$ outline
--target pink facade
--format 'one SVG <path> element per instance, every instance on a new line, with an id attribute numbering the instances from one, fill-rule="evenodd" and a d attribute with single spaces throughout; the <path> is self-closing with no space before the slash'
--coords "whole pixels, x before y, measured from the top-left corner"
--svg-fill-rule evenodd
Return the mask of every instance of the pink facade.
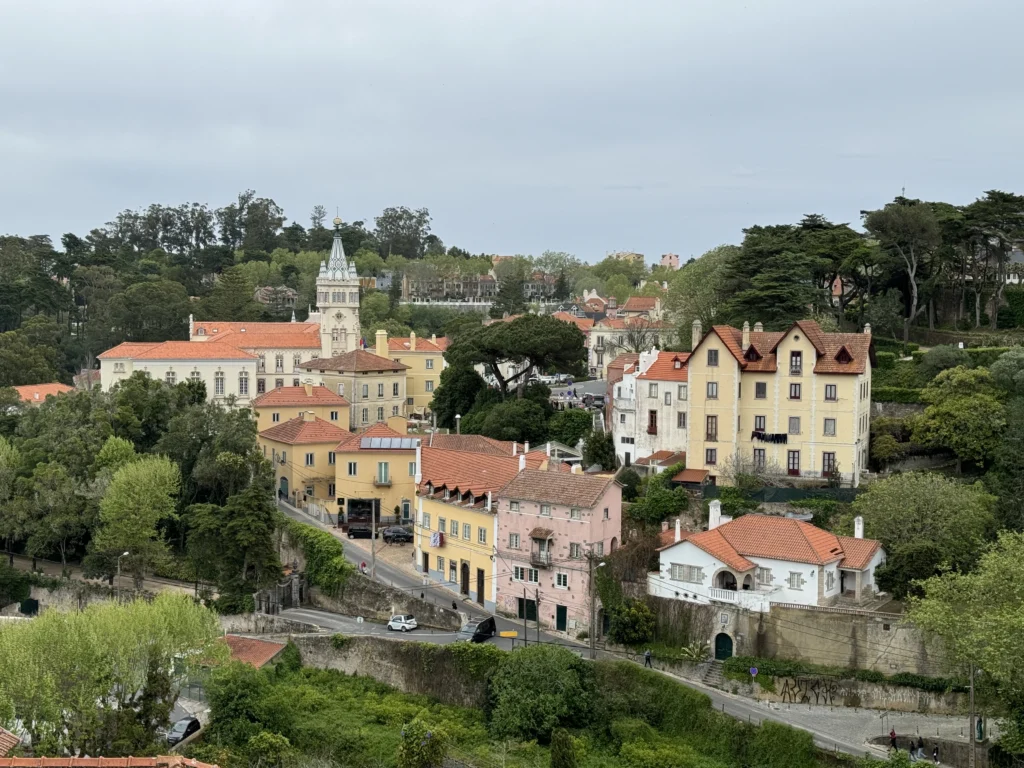
<path id="1" fill-rule="evenodd" d="M 593 490 L 595 482 L 605 481 L 606 485 L 595 492 L 579 494 L 580 506 L 518 498 L 511 483 L 496 501 L 498 532 L 497 550 L 498 564 L 497 612 L 508 616 L 532 620 L 538 615 L 542 626 L 573 636 L 584 629 L 590 632 L 589 553 L 594 552 L 595 567 L 601 556 L 617 549 L 621 539 L 622 502 L 620 485 L 611 478 L 548 472 L 568 484 L 589 482 Z M 574 494 L 550 494 L 564 500 Z M 534 498 L 543 498 L 544 493 L 535 493 Z"/>

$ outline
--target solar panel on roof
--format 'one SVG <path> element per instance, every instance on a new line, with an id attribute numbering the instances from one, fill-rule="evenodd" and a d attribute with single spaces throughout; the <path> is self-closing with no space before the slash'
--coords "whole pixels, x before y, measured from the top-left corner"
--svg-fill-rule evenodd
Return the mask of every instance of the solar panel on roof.
<path id="1" fill-rule="evenodd" d="M 381 448 L 381 438 L 377 437 L 371 439 L 371 443 L 370 448 Z"/>
<path id="2" fill-rule="evenodd" d="M 371 439 L 369 438 L 360 438 L 360 448 L 365 449 L 370 447 Z"/>

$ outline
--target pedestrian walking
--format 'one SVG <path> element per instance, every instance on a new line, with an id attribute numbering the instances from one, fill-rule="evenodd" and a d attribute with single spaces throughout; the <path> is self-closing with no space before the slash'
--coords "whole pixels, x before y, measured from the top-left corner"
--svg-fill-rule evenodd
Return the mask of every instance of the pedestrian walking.
<path id="1" fill-rule="evenodd" d="M 890 744 L 889 751 L 897 750 L 897 736 L 894 728 L 892 728 L 889 734 L 890 740 Z"/>
<path id="2" fill-rule="evenodd" d="M 916 755 L 918 759 L 922 760 L 926 759 L 923 737 L 919 736 L 916 751 Z"/>
<path id="3" fill-rule="evenodd" d="M 452 609 L 453 611 L 457 611 L 458 610 L 456 601 L 453 600 L 452 603 Z"/>
<path id="4" fill-rule="evenodd" d="M 939 750 L 937 744 L 933 749 L 932 757 L 935 765 L 939 765 Z"/>
<path id="5" fill-rule="evenodd" d="M 646 649 L 644 656 L 645 660 L 644 666 L 648 668 L 652 668 L 652 653 L 650 649 Z"/>

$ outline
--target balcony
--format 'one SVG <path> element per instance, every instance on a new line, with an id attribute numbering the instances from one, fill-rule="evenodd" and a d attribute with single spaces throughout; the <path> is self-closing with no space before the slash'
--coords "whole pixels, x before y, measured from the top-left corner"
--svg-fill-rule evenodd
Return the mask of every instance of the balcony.
<path id="1" fill-rule="evenodd" d="M 539 567 L 550 567 L 552 564 L 552 555 L 550 551 L 543 552 L 535 550 L 530 552 L 530 561 L 531 565 Z"/>
<path id="2" fill-rule="evenodd" d="M 802 376 L 802 365 L 790 365 L 790 375 L 795 376 Z"/>
<path id="3" fill-rule="evenodd" d="M 635 410 L 635 400 L 628 398 L 614 398 L 613 402 L 613 406 L 616 410 L 623 411 L 631 411 Z"/>
<path id="4" fill-rule="evenodd" d="M 374 478 L 374 487 L 391 487 L 392 483 L 391 478 L 383 478 L 378 476 Z"/>
<path id="5" fill-rule="evenodd" d="M 658 431 L 656 424 L 649 424 L 646 431 L 650 435 L 657 435 Z"/>
<path id="6" fill-rule="evenodd" d="M 717 442 L 718 438 L 717 435 L 717 431 L 708 431 L 706 433 L 705 442 Z"/>

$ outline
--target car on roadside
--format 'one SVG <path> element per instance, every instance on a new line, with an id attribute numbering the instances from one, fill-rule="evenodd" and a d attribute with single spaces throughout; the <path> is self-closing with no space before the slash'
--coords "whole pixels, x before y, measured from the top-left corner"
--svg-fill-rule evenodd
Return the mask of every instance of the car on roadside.
<path id="1" fill-rule="evenodd" d="M 168 732 L 166 738 L 168 746 L 173 746 L 188 738 L 200 730 L 201 726 L 200 721 L 193 716 L 177 720 Z"/>
<path id="2" fill-rule="evenodd" d="M 381 535 L 384 541 L 389 544 L 396 543 L 412 543 L 414 539 L 412 532 L 405 528 L 400 526 L 393 526 L 385 529 Z"/>
<path id="3" fill-rule="evenodd" d="M 494 617 L 485 617 L 481 619 L 471 619 L 460 629 L 456 635 L 456 642 L 466 642 L 479 643 L 484 642 L 498 634 Z"/>
<path id="4" fill-rule="evenodd" d="M 405 632 L 417 629 L 418 625 L 414 616 L 410 614 L 392 616 L 387 625 L 388 631 L 398 631 Z"/>

